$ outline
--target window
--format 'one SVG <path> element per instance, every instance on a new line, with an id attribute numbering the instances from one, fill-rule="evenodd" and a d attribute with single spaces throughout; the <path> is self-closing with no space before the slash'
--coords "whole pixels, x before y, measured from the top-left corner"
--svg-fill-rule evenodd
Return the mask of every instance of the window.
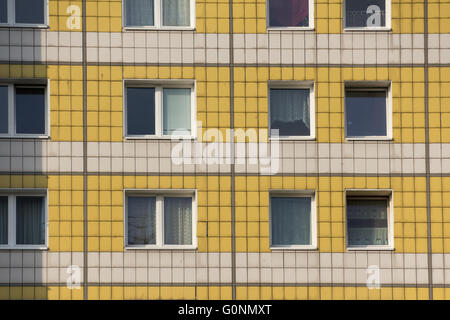
<path id="1" fill-rule="evenodd" d="M 1 84 L 0 84 L 0 136 L 21 137 L 38 137 L 47 136 L 47 103 L 46 86 L 38 85 Z"/>
<path id="2" fill-rule="evenodd" d="M 268 19 L 267 24 L 269 28 L 313 28 L 314 12 L 313 10 L 314 0 L 267 0 L 267 15 Z"/>
<path id="3" fill-rule="evenodd" d="M 46 197 L 43 192 L 20 192 L 16 193 L 6 192 L 0 193 L 0 248 L 46 248 L 46 242 L 47 216 L 46 211 Z"/>
<path id="4" fill-rule="evenodd" d="M 344 5 L 344 28 L 351 29 L 351 28 L 362 29 L 360 28 L 385 29 L 390 27 L 390 0 L 345 0 Z"/>
<path id="5" fill-rule="evenodd" d="M 316 229 L 315 206 L 315 198 L 313 192 L 308 192 L 305 194 L 299 194 L 298 191 L 292 192 L 271 192 L 270 214 L 271 228 L 271 248 L 285 248 L 312 249 L 316 248 Z"/>
<path id="6" fill-rule="evenodd" d="M 297 86 L 279 83 L 278 86 L 271 82 L 269 96 L 269 107 L 270 131 L 277 130 L 280 138 L 309 139 L 314 139 L 315 135 L 315 121 L 314 98 L 314 90 L 312 84 L 305 84 Z M 276 133 L 271 133 L 272 137 Z"/>
<path id="7" fill-rule="evenodd" d="M 391 106 L 390 89 L 385 87 L 375 87 L 354 86 L 346 88 L 345 95 L 345 107 L 346 139 L 365 139 L 376 140 L 391 139 L 392 135 L 391 122 Z"/>
<path id="8" fill-rule="evenodd" d="M 124 0 L 124 26 L 134 28 L 193 28 L 195 16 L 195 0 Z"/>
<path id="9" fill-rule="evenodd" d="M 195 131 L 194 127 L 195 119 L 194 105 L 195 99 L 194 88 L 181 85 L 177 86 L 172 85 L 162 86 L 144 86 L 141 84 L 136 83 L 125 86 L 126 94 L 126 127 L 125 131 L 127 137 L 140 137 L 149 138 L 156 137 L 191 136 L 195 136 Z"/>
<path id="10" fill-rule="evenodd" d="M 127 247 L 133 248 L 196 248 L 196 208 L 195 191 L 185 190 L 162 193 L 151 193 L 139 191 L 126 191 L 126 241 Z"/>
<path id="11" fill-rule="evenodd" d="M 0 0 L 0 25 L 2 24 L 16 26 L 43 26 L 46 24 L 47 0 Z"/>
<path id="12" fill-rule="evenodd" d="M 392 227 L 393 223 L 392 214 L 392 191 L 346 191 L 347 231 L 347 248 L 354 249 L 391 249 L 393 244 L 392 235 Z"/>

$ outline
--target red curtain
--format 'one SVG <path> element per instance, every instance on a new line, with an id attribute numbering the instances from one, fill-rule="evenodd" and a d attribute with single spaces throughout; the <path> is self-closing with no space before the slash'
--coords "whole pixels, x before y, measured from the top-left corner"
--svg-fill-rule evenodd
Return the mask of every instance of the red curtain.
<path id="1" fill-rule="evenodd" d="M 303 22 L 308 15 L 309 11 L 308 4 L 310 0 L 271 0 L 269 8 L 270 12 L 270 26 L 296 26 Z"/>

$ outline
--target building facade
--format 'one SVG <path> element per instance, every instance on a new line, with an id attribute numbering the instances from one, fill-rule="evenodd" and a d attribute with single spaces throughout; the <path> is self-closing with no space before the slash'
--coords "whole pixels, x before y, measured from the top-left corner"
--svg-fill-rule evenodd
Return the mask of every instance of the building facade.
<path id="1" fill-rule="evenodd" d="M 107 1 L 5 0 L 0 2 L 0 299 L 450 299 L 450 191 L 450 0 L 111 0 Z"/>

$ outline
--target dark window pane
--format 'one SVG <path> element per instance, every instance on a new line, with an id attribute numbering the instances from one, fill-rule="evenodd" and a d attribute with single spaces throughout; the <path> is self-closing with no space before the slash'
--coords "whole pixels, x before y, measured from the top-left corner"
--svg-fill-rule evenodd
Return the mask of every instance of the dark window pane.
<path id="1" fill-rule="evenodd" d="M 126 0 L 125 3 L 126 22 L 126 26 L 154 26 L 154 0 Z"/>
<path id="2" fill-rule="evenodd" d="M 311 198 L 305 197 L 271 197 L 271 212 L 272 234 L 272 245 L 307 245 L 311 244 Z"/>
<path id="3" fill-rule="evenodd" d="M 155 135 L 155 88 L 129 88 L 127 90 L 127 135 Z"/>
<path id="4" fill-rule="evenodd" d="M 0 0 L 0 23 L 7 23 L 8 21 L 8 11 L 7 4 L 8 0 Z"/>
<path id="5" fill-rule="evenodd" d="M 128 197 L 128 216 L 127 220 L 128 230 L 127 236 L 129 245 L 139 245 L 156 244 L 156 197 Z"/>
<path id="6" fill-rule="evenodd" d="M 6 86 L 0 86 L 0 133 L 8 133 L 8 87 Z"/>
<path id="7" fill-rule="evenodd" d="M 43 197 L 21 197 L 16 198 L 16 244 L 30 244 L 36 245 L 41 244 L 45 244 L 45 222 L 44 199 Z"/>
<path id="8" fill-rule="evenodd" d="M 269 23 L 270 27 L 298 27 L 309 26 L 309 0 L 269 0 Z"/>
<path id="9" fill-rule="evenodd" d="M 21 134 L 45 134 L 45 88 L 24 88 L 18 87 L 15 89 L 16 95 L 16 133 Z"/>
<path id="10" fill-rule="evenodd" d="M 35 24 L 45 24 L 44 13 L 44 0 L 15 0 L 15 7 L 16 23 Z"/>
<path id="11" fill-rule="evenodd" d="M 371 200 L 355 199 L 347 199 L 347 215 L 348 237 L 348 243 L 350 246 L 355 245 L 388 245 L 388 228 L 387 215 L 388 199 Z"/>
<path id="12" fill-rule="evenodd" d="M 164 244 L 173 245 L 188 245 L 192 244 L 192 198 L 170 197 L 166 197 L 164 200 Z"/>
<path id="13" fill-rule="evenodd" d="M 8 197 L 4 196 L 3 196 L 1 197 L 0 198 L 0 245 L 4 245 L 8 244 Z"/>
<path id="14" fill-rule="evenodd" d="M 271 130 L 275 129 L 279 129 L 279 136 L 310 136 L 310 112 L 309 89 L 270 89 L 270 118 Z"/>
<path id="15" fill-rule="evenodd" d="M 345 21 L 346 27 L 378 27 L 386 25 L 385 10 L 385 0 L 345 0 Z"/>
<path id="16" fill-rule="evenodd" d="M 386 91 L 346 91 L 346 99 L 345 103 L 346 111 L 347 137 L 369 136 L 387 136 L 386 119 Z"/>

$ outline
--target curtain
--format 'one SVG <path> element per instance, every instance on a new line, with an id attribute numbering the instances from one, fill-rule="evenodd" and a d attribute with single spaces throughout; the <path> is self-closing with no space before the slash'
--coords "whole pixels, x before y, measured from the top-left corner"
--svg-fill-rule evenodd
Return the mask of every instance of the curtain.
<path id="1" fill-rule="evenodd" d="M 190 26 L 190 0 L 163 0 L 163 26 Z"/>
<path id="2" fill-rule="evenodd" d="M 8 197 L 4 196 L 6 197 L 0 197 L 0 244 L 4 245 L 8 244 Z"/>
<path id="3" fill-rule="evenodd" d="M 191 90 L 183 88 L 173 88 L 169 89 L 163 89 L 163 135 L 170 135 L 176 132 L 179 134 L 189 135 L 191 131 Z"/>
<path id="4" fill-rule="evenodd" d="M 17 196 L 16 199 L 16 244 L 28 244 L 32 245 L 45 244 L 45 222 L 44 201 L 44 197 Z"/>
<path id="5" fill-rule="evenodd" d="M 296 26 L 308 26 L 309 24 L 308 20 L 309 10 L 309 0 L 269 0 L 269 22 L 270 26 L 281 26 L 285 27 Z"/>
<path id="6" fill-rule="evenodd" d="M 280 136 L 287 136 L 310 135 L 310 112 L 309 89 L 270 89 L 270 109 L 271 129 L 279 129 Z"/>
<path id="7" fill-rule="evenodd" d="M 388 245 L 387 210 L 388 200 L 365 200 L 347 199 L 348 231 L 348 241 L 349 245 Z"/>
<path id="8" fill-rule="evenodd" d="M 164 197 L 164 244 L 173 245 L 188 245 L 192 244 L 192 198 L 172 197 Z"/>
<path id="9" fill-rule="evenodd" d="M 306 245 L 311 244 L 311 198 L 307 197 L 272 197 L 271 202 L 272 241 L 272 245 Z"/>
<path id="10" fill-rule="evenodd" d="M 126 26 L 154 26 L 154 0 L 126 0 L 125 2 L 126 8 L 125 6 L 126 20 Z"/>
<path id="11" fill-rule="evenodd" d="M 156 244 L 156 197 L 128 197 L 128 215 L 127 219 L 128 229 L 128 245 L 139 245 Z"/>
<path id="12" fill-rule="evenodd" d="M 0 133 L 8 133 L 8 86 L 0 86 Z"/>

